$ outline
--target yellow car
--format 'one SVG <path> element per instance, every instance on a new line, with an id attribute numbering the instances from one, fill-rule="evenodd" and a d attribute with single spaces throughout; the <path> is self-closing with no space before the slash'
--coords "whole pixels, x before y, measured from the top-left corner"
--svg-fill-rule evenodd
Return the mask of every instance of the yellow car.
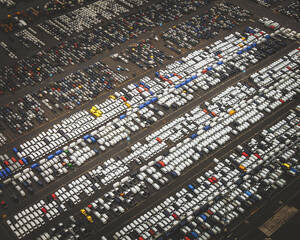
<path id="1" fill-rule="evenodd" d="M 93 115 L 98 109 L 94 106 L 92 106 L 92 109 L 91 107 L 90 111 Z"/>
<path id="2" fill-rule="evenodd" d="M 242 165 L 240 165 L 239 168 L 244 171 L 246 171 L 246 167 Z"/>
<path id="3" fill-rule="evenodd" d="M 91 216 L 88 216 L 86 217 L 89 222 L 92 223 L 94 222 Z"/>
<path id="4" fill-rule="evenodd" d="M 87 216 L 86 210 L 85 209 L 81 209 L 80 212 L 85 216 Z"/>
<path id="5" fill-rule="evenodd" d="M 287 169 L 290 169 L 290 165 L 287 163 L 283 163 L 282 166 L 283 166 Z"/>
<path id="6" fill-rule="evenodd" d="M 102 114 L 99 110 L 93 114 L 97 117 L 100 117 Z"/>
<path id="7" fill-rule="evenodd" d="M 234 110 L 230 110 L 229 113 L 229 115 L 232 115 L 236 113 L 236 111 Z"/>
<path id="8" fill-rule="evenodd" d="M 129 108 L 131 108 L 131 105 L 127 102 L 125 102 L 125 105 Z"/>
<path id="9" fill-rule="evenodd" d="M 102 115 L 102 111 L 101 111 L 98 109 L 96 108 L 98 107 L 92 106 L 91 110 L 90 108 L 90 113 L 97 117 L 100 117 Z"/>

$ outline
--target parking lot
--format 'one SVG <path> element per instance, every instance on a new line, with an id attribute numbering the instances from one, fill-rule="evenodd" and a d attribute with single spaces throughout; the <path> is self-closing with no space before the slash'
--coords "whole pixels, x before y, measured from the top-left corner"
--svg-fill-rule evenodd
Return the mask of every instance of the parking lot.
<path id="1" fill-rule="evenodd" d="M 0 211 L 3 223 L 0 228 L 7 239 L 92 239 L 143 239 L 251 239 L 255 236 L 259 239 L 267 237 L 258 229 L 281 208 L 287 204 L 299 209 L 295 201 L 299 195 L 299 150 L 299 28 L 296 17 L 273 11 L 273 7 L 263 7 L 254 1 L 180 1 L 175 11 L 169 1 L 163 1 L 163 6 L 175 12 L 159 19 L 150 14 L 140 20 L 142 24 L 135 22 L 136 14 L 131 8 L 135 4 L 145 4 L 146 11 L 153 2 L 133 1 L 119 1 L 111 13 L 111 0 L 101 6 L 105 32 L 114 39 L 104 50 L 90 25 L 81 25 L 91 29 L 80 28 L 70 35 L 94 39 L 87 43 L 74 42 L 76 56 L 88 53 L 89 59 L 70 58 L 62 52 L 60 56 L 63 63 L 51 77 L 36 81 L 32 86 L 16 87 L 13 92 L 4 90 L 1 96 L 1 130 L 0 134 L 1 164 L 1 204 Z M 285 230 L 274 233 L 274 239 L 280 239 Z M 123 27 L 121 21 L 131 23 L 129 30 Z M 123 16 L 119 22 L 112 22 L 116 16 Z M 58 33 L 57 38 L 66 38 L 65 33 Z M 94 12 L 98 2 L 89 5 Z M 86 52 L 86 46 L 95 44 Z"/>

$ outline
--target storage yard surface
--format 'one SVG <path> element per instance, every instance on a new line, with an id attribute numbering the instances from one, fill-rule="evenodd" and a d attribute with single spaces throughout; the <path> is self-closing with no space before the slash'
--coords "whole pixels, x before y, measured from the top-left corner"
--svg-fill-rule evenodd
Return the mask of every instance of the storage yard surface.
<path id="1" fill-rule="evenodd" d="M 51 4 L 37 17 L 32 10 L 52 1 L 34 1 L 28 2 L 4 0 L 0 3 L 0 228 L 1 238 L 9 240 L 80 239 L 162 239 L 297 239 L 299 235 L 300 208 L 299 147 L 300 125 L 300 48 L 299 1 L 232 0 L 228 1 L 210 0 L 151 1 L 139 0 L 72 1 L 61 10 L 55 10 Z M 8 8 L 4 4 L 16 4 Z"/>

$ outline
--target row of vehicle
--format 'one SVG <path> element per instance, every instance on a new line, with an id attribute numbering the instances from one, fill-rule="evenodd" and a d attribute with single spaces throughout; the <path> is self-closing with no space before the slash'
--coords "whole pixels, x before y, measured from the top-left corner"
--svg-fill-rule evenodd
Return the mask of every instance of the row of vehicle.
<path id="1" fill-rule="evenodd" d="M 0 131 L 0 147 L 4 146 L 7 142 L 7 138 L 2 131 L 1 133 Z"/>
<path id="2" fill-rule="evenodd" d="M 170 44 L 175 52 L 179 52 L 174 46 L 181 48 L 186 48 L 190 49 L 195 46 L 201 41 L 207 39 L 213 38 L 222 30 L 228 30 L 233 29 L 234 26 L 248 20 L 251 15 L 249 11 L 243 9 L 233 4 L 226 2 L 222 2 L 217 4 L 210 9 L 205 13 L 196 15 L 182 23 L 174 25 L 162 34 L 162 38 L 166 41 L 167 44 Z"/>
<path id="3" fill-rule="evenodd" d="M 5 54 L 7 55 L 12 59 L 18 59 L 17 55 L 16 55 L 15 51 L 14 51 L 8 47 L 8 46 L 5 42 L 1 41 L 0 43 L 0 47 L 4 50 Z"/>
<path id="4" fill-rule="evenodd" d="M 178 149 L 178 155 L 173 156 L 174 165 L 172 165 L 172 160 L 167 158 L 170 154 L 157 157 L 155 167 L 164 169 L 160 172 L 153 167 L 155 162 L 151 161 L 145 166 L 140 168 L 141 173 L 136 176 L 132 175 L 129 177 L 122 178 L 120 182 L 116 182 L 113 184 L 114 190 L 108 193 L 109 199 L 110 205 L 114 203 L 110 199 L 116 199 L 122 190 L 122 197 L 128 200 L 132 204 L 133 200 L 132 197 L 138 192 L 135 188 L 130 186 L 143 184 L 142 182 L 138 183 L 137 179 L 147 182 L 155 189 L 158 190 L 169 181 L 166 177 L 161 178 L 163 174 L 170 173 L 174 177 L 179 176 L 184 169 L 192 164 L 192 162 L 198 160 L 201 156 L 201 154 L 206 154 L 215 149 L 214 145 L 209 143 L 209 139 L 204 133 L 201 137 L 205 140 L 197 139 L 198 134 L 192 134 L 191 139 L 196 139 L 199 145 L 199 141 L 203 144 L 209 146 L 207 149 L 200 148 L 196 150 L 203 152 L 197 156 L 192 150 L 189 150 L 189 138 L 183 141 L 184 144 L 180 143 L 176 148 L 170 149 L 169 152 L 174 153 L 174 149 Z M 135 158 L 145 161 L 149 160 L 152 156 L 156 156 L 157 152 L 155 147 L 155 143 L 160 142 L 164 145 L 164 141 L 168 141 L 168 137 L 162 133 L 159 135 L 164 137 L 153 138 L 153 144 L 149 143 L 149 147 L 145 147 L 145 145 L 137 144 L 131 148 L 136 150 L 134 153 L 125 158 L 124 160 L 129 163 Z M 240 115 L 236 114 L 228 115 L 232 116 L 233 120 L 237 120 L 241 116 L 247 116 L 249 122 L 253 117 L 251 116 L 252 110 L 248 113 L 242 111 Z M 216 136 L 221 140 L 216 143 L 222 145 L 226 143 L 226 138 L 222 137 L 219 132 Z M 101 207 L 98 211 L 106 216 L 108 213 Z M 107 221 L 107 217 L 105 217 L 105 221 L 97 214 L 97 216 L 104 225 Z M 96 207 L 99 201 L 97 200 L 88 205 L 92 208 L 94 203 Z M 226 135 L 226 129 L 224 126 L 220 126 L 222 135 L 223 131 Z M 213 132 L 208 132 L 209 127 L 205 127 L 207 133 L 213 134 Z M 220 95 L 218 99 L 224 99 L 224 95 Z M 192 154 L 194 159 L 189 159 L 190 154 Z M 195 115 L 196 119 L 198 119 L 200 115 Z M 172 135 L 174 134 L 168 130 L 166 131 Z M 192 124 L 190 121 L 189 125 L 192 129 Z M 230 89 L 227 92 L 235 92 Z M 241 104 L 245 104 L 245 101 L 241 101 Z M 159 151 L 165 148 L 163 145 Z M 245 123 L 245 117 L 242 117 L 242 118 Z M 178 125 L 176 129 L 181 129 Z M 227 141 L 231 137 L 227 136 Z M 146 190 L 143 189 L 143 195 Z M 236 92 L 237 94 L 243 96 L 243 95 Z M 178 119 L 173 122 L 178 122 Z M 213 129 L 218 132 L 218 129 Z M 98 175 L 103 177 L 103 174 Z M 179 157 L 185 154 L 183 157 Z M 154 137 L 155 134 L 151 135 Z M 215 139 L 213 135 L 211 136 Z M 96 174 L 97 177 L 98 170 Z M 224 121 L 228 124 L 228 122 Z"/>
<path id="5" fill-rule="evenodd" d="M 110 20 L 116 17 L 124 14 L 129 12 L 128 8 L 127 8 L 115 1 L 110 0 L 105 2 L 101 1 L 99 1 L 95 4 L 94 2 L 93 8 L 95 9 L 100 8 L 97 13 L 101 15 L 101 17 L 107 20 Z"/>
<path id="6" fill-rule="evenodd" d="M 166 70 L 162 70 L 156 73 L 156 79 L 145 78 L 138 84 L 131 84 L 121 92 L 117 92 L 103 103 L 95 107 L 103 113 L 98 119 L 91 118 L 90 113 L 86 111 L 79 111 L 76 117 L 72 116 L 67 120 L 58 125 L 53 129 L 49 129 L 46 133 L 42 133 L 31 142 L 24 143 L 18 147 L 17 157 L 21 158 L 24 157 L 30 161 L 36 161 L 53 151 L 63 147 L 66 143 L 81 136 L 83 134 L 98 128 L 102 125 L 108 125 L 112 121 L 121 121 L 132 131 L 137 131 L 140 127 L 145 128 L 147 124 L 152 124 L 165 114 L 153 104 L 158 104 L 165 109 L 174 108 L 178 108 L 192 100 L 196 91 L 201 89 L 206 90 L 244 69 L 250 64 L 249 60 L 253 60 L 250 56 L 255 56 L 258 61 L 265 57 L 266 50 L 272 53 L 283 45 L 282 41 L 270 38 L 267 34 L 257 29 L 257 34 L 244 33 L 248 38 L 243 40 L 244 36 L 238 33 L 230 35 L 224 42 L 219 41 L 212 45 L 210 50 L 198 50 L 179 61 L 169 65 Z M 111 137 L 108 137 L 109 141 L 100 148 L 104 149 L 112 145 L 117 144 L 115 140 L 109 143 Z M 223 59 L 221 62 L 219 56 L 215 56 L 215 51 L 222 52 Z M 130 118 L 125 116 L 137 113 L 141 120 L 139 121 L 135 115 Z M 39 147 L 33 146 L 35 142 L 39 142 Z M 244 51 L 239 50 L 243 46 Z M 260 41 L 259 45 L 256 44 Z"/>
<path id="7" fill-rule="evenodd" d="M 201 223 L 207 222 L 210 224 L 209 216 L 215 214 L 213 223 L 218 225 L 215 227 L 208 227 L 208 233 L 204 233 L 203 239 L 220 232 L 222 228 L 232 222 L 239 214 L 243 214 L 249 207 L 253 205 L 253 197 L 249 198 L 252 194 L 257 196 L 256 200 L 259 200 L 269 192 L 278 187 L 284 187 L 286 182 L 282 177 L 285 172 L 293 176 L 298 173 L 300 169 L 297 161 L 293 156 L 297 153 L 293 148 L 287 151 L 286 146 L 282 143 L 279 149 L 277 142 L 272 140 L 275 138 L 274 132 L 280 142 L 288 144 L 292 148 L 290 139 L 294 139 L 297 134 L 297 118 L 294 112 L 285 119 L 270 127 L 268 131 L 262 131 L 261 136 L 257 139 L 251 139 L 248 143 L 237 146 L 235 153 L 231 154 L 225 161 L 213 160 L 218 164 L 213 171 L 221 172 L 212 175 L 212 171 L 208 171 L 203 177 L 199 177 L 194 183 L 189 184 L 187 188 L 179 192 L 162 206 L 157 206 L 154 210 L 144 215 L 137 219 L 114 235 L 114 239 L 136 239 L 140 237 L 147 239 L 157 238 L 161 235 L 178 236 L 173 233 L 173 231 L 177 234 L 186 235 L 191 239 L 197 235 L 200 235 L 202 229 L 196 229 L 195 233 L 189 233 L 189 228 L 185 228 L 183 223 L 180 230 L 176 227 L 172 228 L 172 224 L 168 227 L 164 225 L 168 222 L 163 222 L 164 216 L 172 216 L 171 220 L 183 220 L 184 223 L 189 223 L 193 219 L 189 217 L 187 222 L 184 219 L 190 215 L 186 208 L 192 208 L 195 203 L 187 204 L 198 195 L 203 198 L 207 198 L 210 202 L 215 197 L 213 193 L 217 190 L 211 184 L 215 185 L 217 188 L 225 186 L 216 193 L 217 196 L 221 191 L 226 195 L 215 200 L 227 199 L 227 195 L 232 193 L 225 188 L 231 189 L 233 185 L 243 186 L 248 184 L 249 176 L 252 176 L 258 166 L 264 164 L 268 169 L 260 171 L 257 177 L 253 176 L 254 181 L 259 182 L 259 179 L 267 179 L 261 185 L 257 194 L 251 187 L 248 191 L 236 191 L 235 197 L 240 196 L 238 200 L 232 199 L 225 202 L 221 201 L 210 209 L 209 214 L 199 215 L 202 219 Z M 101 197 L 80 211 L 80 215 L 86 217 L 89 223 L 93 223 L 99 219 L 103 224 L 107 223 L 108 215 L 102 210 L 111 208 Z M 42 239 L 49 239 L 53 237 L 61 238 L 61 230 L 58 225 L 69 227 L 71 223 L 72 228 L 78 227 L 89 228 L 81 221 L 80 216 L 70 216 L 68 223 L 60 223 L 55 226 L 55 231 L 47 232 L 43 233 L 40 237 Z M 279 163 L 279 169 L 270 172 L 269 163 L 263 163 L 263 160 L 268 161 L 267 154 L 274 158 L 274 152 L 269 153 L 270 149 L 275 151 L 275 154 L 280 154 L 280 150 L 286 151 L 281 155 L 285 160 L 292 159 L 289 163 L 283 162 Z M 121 179 L 123 180 L 118 184 L 114 184 L 115 188 L 120 187 L 124 190 L 130 182 L 130 191 L 135 194 L 139 191 L 143 191 L 143 184 L 138 184 L 130 177 Z M 79 239 L 87 237 L 87 232 L 81 232 L 77 230 L 75 235 L 72 231 L 68 232 L 68 236 L 75 236 Z M 238 204 L 238 214 L 234 213 L 230 213 L 232 205 Z M 123 207 L 119 206 L 120 209 L 116 208 L 113 211 L 118 214 L 124 213 Z M 157 171 L 153 167 L 149 166 L 146 171 L 148 173 Z M 112 192 L 103 197 L 113 199 Z M 159 212 L 163 212 L 163 215 L 154 215 Z M 163 210 L 164 206 L 172 209 Z M 214 188 L 208 191 L 204 191 L 210 187 Z M 181 196 L 186 196 L 187 199 L 181 199 Z M 224 203 L 230 204 L 228 209 Z M 124 195 L 119 193 L 122 197 L 119 198 L 124 199 Z M 210 192 L 212 194 L 211 198 L 208 198 Z M 219 219 L 226 214 L 226 218 Z M 238 169 L 231 170 L 233 166 Z M 173 202 L 177 204 L 172 208 Z M 152 224 L 157 224 L 160 226 L 152 226 Z M 180 206 L 185 207 L 184 209 L 178 208 Z M 215 211 L 220 211 L 221 216 Z M 260 138 L 266 138 L 265 142 Z M 102 239 L 107 239 L 104 235 Z M 144 222 L 148 223 L 144 226 Z M 217 224 L 219 221 L 221 225 Z"/>
<path id="8" fill-rule="evenodd" d="M 12 173 L 27 171 L 26 163 L 38 162 L 41 164 L 47 164 L 45 173 L 41 171 L 42 179 L 47 183 L 52 182 L 56 177 L 69 172 L 64 168 L 58 173 L 56 166 L 57 162 L 45 163 L 49 157 L 50 159 L 60 149 L 67 150 L 73 147 L 72 139 L 76 139 L 83 134 L 90 132 L 87 136 L 85 140 L 90 143 L 97 142 L 99 145 L 98 151 L 103 151 L 130 137 L 134 132 L 151 124 L 165 114 L 155 105 L 158 104 L 168 109 L 168 105 L 165 105 L 165 100 L 159 101 L 166 95 L 170 96 L 170 99 L 177 99 L 173 105 L 177 108 L 181 106 L 177 103 L 184 101 L 184 104 L 191 100 L 194 92 L 194 90 L 187 88 L 182 92 L 180 88 L 166 82 L 160 78 L 153 80 L 146 78 L 138 84 L 131 84 L 121 92 L 117 92 L 102 104 L 95 105 L 96 109 L 100 109 L 103 113 L 100 117 L 95 119 L 87 111 L 81 111 L 64 120 L 61 124 L 55 125 L 53 129 L 49 129 L 46 133 L 42 132 L 40 135 L 29 142 L 25 143 L 14 149 L 15 152 L 20 161 L 2 162 L 4 168 L 8 168 L 11 172 L 2 174 L 2 179 L 6 179 Z M 69 162 L 73 166 L 80 166 L 94 155 L 87 155 L 77 154 L 60 162 L 68 168 Z M 185 68 L 191 65 L 187 59 L 194 57 L 200 53 L 207 57 L 203 52 L 199 51 L 188 56 L 183 64 L 180 75 L 172 77 L 177 77 L 183 74 Z M 113 178 L 117 177 L 117 173 L 113 173 L 110 177 L 103 180 L 102 184 L 108 184 Z M 178 131 L 171 138 L 172 141 L 180 138 L 184 132 Z M 257 115 L 251 120 L 253 123 L 261 118 L 261 115 Z M 198 81 L 198 78 L 188 78 L 189 84 L 193 81 Z M 230 41 L 235 42 L 238 36 L 231 36 Z M 247 122 L 238 129 L 239 130 L 247 128 Z M 177 84 L 184 79 L 172 79 Z M 220 142 L 227 142 L 229 137 L 224 137 Z M 139 164 L 144 160 L 136 158 L 135 162 Z M 236 57 L 237 62 L 244 55 L 240 53 L 240 58 Z M 228 72 L 232 70 L 230 67 L 223 71 Z M 155 97 L 155 93 L 159 93 L 159 98 Z M 24 193 L 17 189 L 17 190 L 24 197 Z M 219 41 L 218 46 L 224 46 Z M 210 73 L 214 72 L 217 70 L 211 69 Z M 200 69 L 199 74 L 205 74 Z M 196 67 L 201 69 L 203 65 Z M 48 153 L 48 157 L 42 158 Z M 38 183 L 38 185 L 43 185 L 36 181 L 32 181 Z M 32 194 L 32 186 L 29 190 Z M 147 157 L 152 156 L 150 152 Z M 199 80 L 204 79 L 204 75 Z M 251 116 L 256 113 L 253 111 Z M 47 170 L 50 166 L 51 171 Z M 213 111 L 211 114 L 216 115 Z M 198 89 L 194 85 L 194 89 Z M 70 144 L 68 148 L 67 142 Z M 25 192 L 28 190 L 26 186 Z"/>
<path id="9" fill-rule="evenodd" d="M 275 6 L 280 3 L 280 0 L 251 0 L 253 1 L 260 5 L 270 8 Z"/>
<path id="10" fill-rule="evenodd" d="M 8 8 L 10 8 L 16 5 L 16 3 L 12 0 L 0 0 L 0 4 L 5 7 Z"/>
<path id="11" fill-rule="evenodd" d="M 22 98 L 15 102 L 10 103 L 5 106 L 0 106 L 0 118 L 5 124 L 7 126 L 15 132 L 21 134 L 26 131 L 33 129 L 35 121 L 42 123 L 48 120 L 45 115 L 45 111 L 42 107 L 42 103 L 35 97 L 35 94 L 27 94 Z"/>
<path id="12" fill-rule="evenodd" d="M 102 17 L 110 20 L 120 14 L 128 12 L 128 10 L 113 0 L 108 0 L 104 1 L 97 1 L 75 10 L 46 21 L 37 25 L 40 29 L 51 35 L 55 36 L 55 39 L 60 41 L 72 35 L 94 27 L 98 25 L 102 22 Z"/>
<path id="13" fill-rule="evenodd" d="M 224 42 L 218 41 L 212 45 L 208 51 L 202 50 L 198 50 L 184 58 L 182 62 L 178 62 L 169 65 L 167 69 L 158 71 L 157 76 L 163 79 L 166 79 L 174 84 L 175 86 L 174 92 L 184 89 L 190 92 L 200 89 L 206 90 L 233 75 L 241 71 L 245 71 L 250 64 L 254 64 L 263 59 L 268 55 L 274 53 L 274 49 L 279 49 L 285 45 L 285 43 L 279 39 L 271 39 L 268 35 L 262 36 L 263 32 L 258 29 L 250 30 L 247 28 L 247 32 L 243 34 L 229 35 Z M 172 92 L 169 92 L 159 100 L 159 103 L 167 107 L 180 104 L 179 103 L 178 99 L 175 99 Z M 181 78 L 186 76 L 186 74 L 191 74 L 191 76 L 181 83 Z M 173 74 L 179 71 L 185 71 L 177 75 Z M 192 76 L 192 72 L 197 72 L 197 75 Z M 255 34 L 248 32 L 253 30 Z"/>
<path id="14" fill-rule="evenodd" d="M 53 102 L 52 105 L 57 104 L 61 104 L 63 108 L 68 109 L 72 109 L 76 107 L 76 106 L 93 99 L 103 92 L 105 90 L 113 89 L 116 85 L 122 83 L 128 79 L 128 77 L 117 72 L 113 70 L 107 65 L 102 62 L 98 61 L 84 69 L 68 75 L 62 79 L 58 81 L 52 83 L 47 87 L 39 91 L 39 94 L 42 94 L 43 98 L 49 99 L 50 102 Z"/>
<path id="15" fill-rule="evenodd" d="M 148 3 L 150 1 L 148 0 L 119 0 L 119 2 L 120 2 L 124 5 L 130 8 L 138 7 Z"/>
<path id="16" fill-rule="evenodd" d="M 90 198 L 95 195 L 101 185 L 112 185 L 113 189 L 105 193 L 100 193 L 105 197 L 101 200 L 97 199 L 86 207 L 80 212 L 89 223 L 95 223 L 95 218 L 90 209 L 96 206 L 99 214 L 95 213 L 102 224 L 106 224 L 112 217 L 112 213 L 117 216 L 133 206 L 138 199 L 147 197 L 153 191 L 158 191 L 173 178 L 179 176 L 205 155 L 218 149 L 234 136 L 234 130 L 240 132 L 244 131 L 256 122 L 250 121 L 257 116 L 252 116 L 250 112 L 259 111 L 261 119 L 268 113 L 267 108 L 277 101 L 283 103 L 296 97 L 299 82 L 295 84 L 287 91 L 287 86 L 278 80 L 278 84 L 271 84 L 267 87 L 251 87 L 246 83 L 233 86 L 228 88 L 205 104 L 206 110 L 199 106 L 175 120 L 167 126 L 173 128 L 176 133 L 179 129 L 186 135 L 185 139 L 173 139 L 176 144 L 174 148 L 163 154 L 159 153 L 166 148 L 168 140 L 172 138 L 172 134 L 168 128 L 164 127 L 151 135 L 145 144 L 138 143 L 132 147 L 133 152 L 124 158 L 115 159 L 111 158 L 87 173 L 72 181 L 70 185 L 59 188 L 48 201 L 42 204 L 46 211 L 40 208 L 34 202 L 32 216 L 36 214 L 46 216 L 49 222 L 61 214 L 61 207 L 51 202 L 60 202 L 68 211 L 75 205 L 80 204 L 82 193 Z M 10 219 L 10 226 L 19 238 L 27 235 L 35 229 L 28 223 L 19 228 L 20 224 L 19 220 L 15 217 Z M 273 95 L 261 95 L 262 91 L 270 91 L 275 88 L 280 95 L 279 99 Z M 290 53 L 289 60 L 299 61 L 299 50 Z M 136 157 L 144 166 L 132 169 L 131 164 Z M 84 140 L 96 143 L 95 134 L 84 136 Z M 260 110 L 260 98 L 269 104 Z M 298 69 L 291 69 L 284 74 L 288 75 Z M 278 73 L 287 68 L 283 66 L 277 69 Z M 77 150 L 86 148 L 80 143 Z M 292 129 L 289 134 L 296 134 L 296 129 Z M 67 199 L 71 201 L 68 205 L 63 204 Z M 48 156 L 50 162 L 55 156 Z M 241 155 L 247 158 L 248 152 Z M 132 173 L 134 169 L 138 170 L 136 174 Z M 60 150 L 57 155 L 64 154 Z M 239 130 L 238 126 L 245 126 Z M 248 165 L 240 168 L 246 169 Z M 78 190 L 74 189 L 77 184 Z"/>
<path id="17" fill-rule="evenodd" d="M 292 142 L 294 141 L 299 142 L 298 134 L 300 129 L 297 126 L 299 119 L 294 111 L 290 111 L 289 115 L 272 126 L 272 127 L 261 132 L 258 136 L 238 145 L 231 154 L 222 159 L 213 159 L 215 165 L 193 180 L 186 183 L 186 186 L 180 189 L 157 205 L 139 215 L 125 225 L 121 226 L 119 230 L 111 235 L 107 235 L 106 238 L 121 239 L 163 239 L 167 238 L 174 239 L 208 239 L 219 236 L 224 233 L 224 229 L 230 227 L 234 220 L 245 216 L 250 211 L 251 207 L 268 196 L 273 192 L 287 185 L 290 178 L 288 175 L 293 176 L 299 175 L 300 166 L 296 156 L 297 148 Z"/>
<path id="18" fill-rule="evenodd" d="M 64 110 L 70 110 L 84 103 L 93 99 L 106 90 L 111 89 L 117 84 L 124 82 L 128 77 L 112 70 L 105 64 L 99 61 L 84 69 L 68 75 L 62 79 L 49 84 L 49 86 L 45 87 L 22 98 L 15 102 L 11 102 L 5 106 L 0 106 L 0 117 L 7 126 L 15 133 L 22 134 L 30 130 L 38 123 L 42 123 L 46 121 L 51 117 L 50 113 L 46 114 L 45 111 L 51 111 L 52 114 L 60 113 Z"/>
<path id="19" fill-rule="evenodd" d="M 2 18 L 1 21 L 0 27 L 3 32 L 8 33 L 17 31 L 23 29 L 27 26 L 34 24 L 42 19 L 48 18 L 52 18 L 56 16 L 72 9 L 80 7 L 85 4 L 93 1 L 89 0 L 62 0 L 58 2 L 54 0 L 49 0 L 34 2 L 31 4 L 21 4 L 17 1 L 9 0 L 1 0 L 0 4 L 9 8 L 6 18 Z"/>
<path id="20" fill-rule="evenodd" d="M 164 1 L 158 2 L 151 5 L 146 6 L 146 8 L 142 10 L 144 14 L 136 13 L 129 16 L 123 17 L 114 22 L 109 24 L 106 28 L 109 35 L 113 36 L 113 38 L 117 39 L 119 43 L 121 43 L 131 38 L 135 38 L 139 35 L 161 25 L 178 19 L 185 15 L 189 14 L 195 11 L 206 4 L 210 1 L 205 0 L 201 1 L 178 1 L 175 3 L 169 0 Z"/>
<path id="21" fill-rule="evenodd" d="M 125 63 L 126 64 L 130 62 L 145 70 L 156 67 L 163 64 L 165 60 L 168 60 L 173 58 L 173 56 L 169 55 L 158 49 L 153 46 L 151 41 L 150 39 L 146 39 L 144 40 L 139 42 L 135 44 L 131 44 L 126 50 L 120 53 L 116 53 L 111 56 L 112 59 L 119 60 Z"/>
<path id="22" fill-rule="evenodd" d="M 151 91 L 148 93 L 147 94 L 145 93 L 148 91 L 144 91 L 143 93 L 142 91 L 142 95 L 144 93 L 146 94 L 145 96 L 149 95 L 147 96 L 149 96 L 154 93 L 151 92 Z M 42 149 L 39 149 L 39 153 L 35 155 L 39 156 L 41 153 Z M 147 89 L 148 89 L 149 86 L 145 87 L 144 86 L 144 90 Z M 141 92 L 142 88 L 143 89 L 142 87 L 141 90 L 139 86 L 139 90 L 138 92 Z M 51 149 L 51 147 L 47 146 L 47 149 Z M 140 107 L 142 108 L 146 105 L 142 105 Z M 60 143 L 63 143 L 63 141 L 60 141 Z M 42 144 L 44 143 L 40 143 L 38 144 Z M 56 138 L 55 136 L 54 140 Z M 158 90 L 157 87 L 156 89 Z M 143 123 L 142 125 L 144 125 Z M 127 106 L 128 108 L 128 105 Z"/>
<path id="23" fill-rule="evenodd" d="M 283 14 L 290 17 L 295 19 L 298 23 L 300 20 L 299 12 L 300 10 L 300 1 L 298 0 L 293 0 L 295 1 L 291 1 L 287 6 L 281 6 L 277 8 L 277 12 L 278 11 Z"/>
<path id="24" fill-rule="evenodd" d="M 274 32 L 275 33 L 271 34 L 272 36 L 277 35 L 281 36 L 284 38 L 290 39 L 293 40 L 299 40 L 300 38 L 300 33 L 296 32 L 296 31 L 289 28 L 283 27 L 281 27 L 279 23 L 265 17 L 264 17 L 260 19 L 259 18 L 259 22 L 263 23 L 265 26 L 273 30 Z"/>
<path id="25" fill-rule="evenodd" d="M 1 75 L 0 82 L 0 89 L 6 91 L 14 91 L 20 87 L 35 84 L 45 80 L 63 71 L 63 69 L 71 64 L 75 64 L 83 62 L 100 53 L 107 49 L 110 49 L 126 41 L 163 24 L 177 19 L 185 15 L 190 14 L 189 9 L 193 11 L 207 4 L 208 0 L 198 1 L 183 0 L 175 4 L 169 0 L 164 0 L 158 3 L 154 3 L 137 13 L 128 13 L 123 17 L 120 16 L 116 19 L 109 21 L 106 25 L 93 27 L 88 31 L 83 31 L 75 38 L 62 39 L 57 46 L 44 49 L 29 57 L 20 60 L 11 66 L 2 66 L 0 70 Z M 121 5 L 114 4 L 111 0 L 94 2 L 95 6 L 94 11 L 97 11 L 96 15 L 104 13 L 103 9 L 98 7 L 97 3 L 113 7 Z M 44 28 L 51 36 L 55 36 L 59 39 L 61 38 L 60 34 L 53 25 Z M 54 24 L 68 31 L 74 29 L 65 26 L 58 21 Z"/>
<path id="26" fill-rule="evenodd" d="M 33 47 L 38 48 L 42 48 L 46 46 L 46 44 L 41 40 L 37 37 L 37 32 L 30 27 L 27 28 L 16 33 L 14 35 L 22 44 L 24 47 L 28 48 Z"/>

